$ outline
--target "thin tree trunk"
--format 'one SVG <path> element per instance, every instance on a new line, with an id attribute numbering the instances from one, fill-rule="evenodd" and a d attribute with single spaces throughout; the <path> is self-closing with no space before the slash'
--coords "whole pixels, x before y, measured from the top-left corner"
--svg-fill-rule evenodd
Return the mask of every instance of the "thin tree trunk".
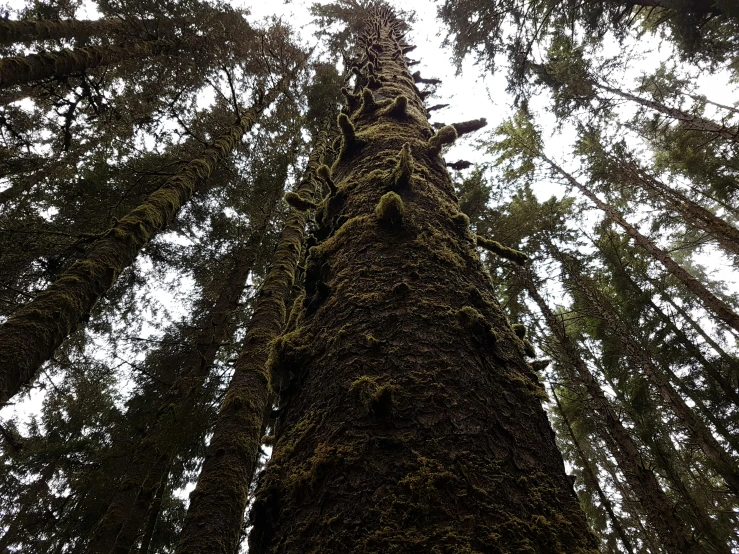
<path id="1" fill-rule="evenodd" d="M 30 54 L 26 56 L 5 58 L 0 59 L 0 88 L 51 78 L 61 77 L 83 72 L 96 67 L 108 65 L 131 59 L 139 59 L 174 53 L 179 49 L 176 43 L 168 40 L 157 40 L 155 41 L 135 41 L 125 45 L 105 46 L 91 46 L 78 48 L 73 50 L 63 49 L 57 52 L 47 52 L 39 54 Z"/>
<path id="2" fill-rule="evenodd" d="M 360 42 L 368 59 L 357 79 L 359 97 L 350 96 L 349 115 L 339 115 L 343 148 L 332 169 L 333 191 L 319 211 L 321 243 L 310 249 L 306 272 L 306 300 L 295 330 L 275 342 L 269 365 L 274 389 L 279 395 L 275 448 L 259 484 L 251 514 L 250 554 L 377 552 L 597 552 L 596 541 L 589 531 L 541 405 L 542 387 L 523 357 L 523 346 L 493 296 L 488 279 L 439 151 L 457 136 L 451 125 L 433 133 L 402 53 L 412 47 L 401 43 L 405 28 L 385 6 L 372 9 Z"/>
<path id="3" fill-rule="evenodd" d="M 628 235 L 642 248 L 665 267 L 668 273 L 674 277 L 700 299 L 705 309 L 739 333 L 739 315 L 727 304 L 706 288 L 701 282 L 691 275 L 670 257 L 668 253 L 660 248 L 625 220 L 619 212 L 604 202 L 572 176 L 541 152 L 536 152 L 535 155 L 539 157 L 604 212 L 609 219 L 621 226 Z"/>
<path id="4" fill-rule="evenodd" d="M 698 322 L 693 319 L 682 306 L 678 305 L 672 296 L 667 294 L 658 287 L 655 287 L 664 301 L 668 303 L 706 342 L 715 352 L 719 354 L 726 363 L 732 372 L 732 377 L 736 379 L 739 375 L 739 360 L 734 356 L 728 353 L 709 335 L 705 332 Z"/>
<path id="5" fill-rule="evenodd" d="M 190 496 L 190 503 L 177 548 L 177 554 L 192 554 L 204 552 L 230 554 L 236 551 L 241 538 L 242 523 L 250 486 L 256 466 L 262 438 L 265 414 L 270 407 L 269 376 L 266 369 L 270 343 L 285 329 L 286 305 L 291 292 L 304 241 L 308 214 L 294 208 L 285 223 L 269 270 L 259 291 L 242 350 L 234 366 L 234 372 L 218 416 L 196 487 Z M 322 161 L 327 141 L 326 132 L 320 132 L 318 136 L 303 176 L 295 191 L 298 196 L 311 203 L 316 193 L 316 172 Z"/>
<path id="6" fill-rule="evenodd" d="M 724 480 L 734 495 L 739 496 L 739 473 L 735 462 L 718 442 L 705 424 L 695 414 L 669 382 L 669 380 L 655 364 L 613 311 L 609 304 L 590 284 L 585 282 L 574 260 L 564 254 L 550 243 L 549 250 L 553 257 L 558 260 L 577 287 L 588 299 L 591 306 L 605 322 L 621 345 L 626 356 L 631 359 L 654 384 L 663 398 L 686 428 L 691 437 L 703 452 L 713 468 Z"/>
<path id="7" fill-rule="evenodd" d="M 550 381 L 550 389 L 558 409 L 558 413 L 565 425 L 582 467 L 588 478 L 595 488 L 601 505 L 608 515 L 615 531 L 625 548 L 629 554 L 634 554 L 634 549 L 620 522 L 613 509 L 612 503 L 601 487 L 596 471 L 592 469 L 590 461 L 581 446 L 567 416 L 562 407 L 554 387 Z"/>
<path id="8" fill-rule="evenodd" d="M 91 244 L 84 258 L 74 263 L 60 278 L 13 315 L 0 328 L 0 403 L 4 403 L 31 382 L 41 364 L 50 358 L 54 351 L 90 311 L 96 302 L 112 285 L 120 273 L 132 263 L 142 248 L 160 231 L 173 221 L 182 205 L 187 202 L 198 188 L 211 174 L 217 163 L 229 155 L 234 146 L 257 121 L 265 107 L 277 97 L 282 85 L 278 85 L 243 114 L 239 121 L 182 170 L 149 196 L 147 200 L 121 219 L 104 235 Z"/>
<path id="9" fill-rule="evenodd" d="M 30 43 L 34 41 L 39 41 L 65 39 L 85 40 L 92 36 L 101 36 L 108 37 L 112 33 L 119 33 L 127 29 L 128 25 L 124 21 L 107 19 L 93 20 L 13 20 L 1 19 L 0 24 L 0 44 L 7 45 L 15 43 Z"/>
<path id="10" fill-rule="evenodd" d="M 121 481 L 121 485 L 93 533 L 86 552 L 93 554 L 128 554 L 134 545 L 154 497 L 176 454 L 176 447 L 172 442 L 171 436 L 175 434 L 171 428 L 175 421 L 186 421 L 195 404 L 199 401 L 202 386 L 209 374 L 221 345 L 228 340 L 233 331 L 229 318 L 238 307 L 240 298 L 257 257 L 260 246 L 266 233 L 267 223 L 263 221 L 252 233 L 235 257 L 231 274 L 225 283 L 209 313 L 200 323 L 192 351 L 182 359 L 187 361 L 172 374 L 180 375 L 162 400 L 149 432 L 138 446 Z M 271 213 L 271 209 L 266 206 L 266 214 Z"/>
<path id="11" fill-rule="evenodd" d="M 161 511 L 164 495 L 168 486 L 169 471 L 166 471 L 162 478 L 151 506 L 143 536 L 138 550 L 138 554 L 148 554 L 154 533 Z"/>
<path id="12" fill-rule="evenodd" d="M 739 142 L 739 128 L 730 128 L 699 116 L 685 112 L 676 108 L 672 108 L 658 102 L 644 98 L 598 82 L 592 79 L 592 84 L 601 89 L 659 112 L 679 121 L 682 126 L 686 129 L 712 133 L 734 142 Z"/>
<path id="13" fill-rule="evenodd" d="M 588 392 L 594 411 L 607 430 L 606 443 L 624 476 L 631 491 L 638 498 L 650 526 L 656 533 L 665 550 L 671 554 L 703 552 L 699 545 L 693 540 L 689 526 L 678 517 L 672 504 L 658 482 L 653 472 L 643 464 L 641 452 L 596 380 L 578 353 L 575 345 L 567 334 L 564 321 L 556 316 L 536 289 L 530 270 L 522 269 L 517 274 L 531 297 L 538 306 L 561 350 L 565 361 L 574 369 L 573 378 L 584 386 Z"/>
<path id="14" fill-rule="evenodd" d="M 739 256 L 739 230 L 717 216 L 710 211 L 691 200 L 678 191 L 667 186 L 643 171 L 631 162 L 624 162 L 621 166 L 624 175 L 634 184 L 645 190 L 652 199 L 667 206 L 682 215 L 686 223 L 691 224 L 713 237 L 726 252 Z"/>

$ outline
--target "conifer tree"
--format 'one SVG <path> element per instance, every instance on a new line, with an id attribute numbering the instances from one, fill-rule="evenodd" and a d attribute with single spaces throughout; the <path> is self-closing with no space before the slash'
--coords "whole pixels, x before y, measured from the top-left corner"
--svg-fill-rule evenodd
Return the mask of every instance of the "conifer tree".
<path id="1" fill-rule="evenodd" d="M 342 150 L 330 170 L 331 192 L 318 208 L 317 244 L 309 250 L 305 278 L 306 295 L 294 330 L 275 341 L 269 364 L 278 405 L 274 452 L 259 484 L 251 517 L 250 552 L 327 552 L 443 549 L 493 551 L 568 549 L 576 553 L 596 550 L 557 453 L 540 401 L 542 388 L 523 356 L 524 345 L 494 300 L 468 228 L 468 218 L 460 213 L 440 151 L 458 136 L 452 125 L 433 132 L 403 55 L 413 47 L 402 41 L 407 27 L 385 6 L 370 10 L 361 39 L 354 92 L 347 91 L 348 105 L 338 119 Z"/>

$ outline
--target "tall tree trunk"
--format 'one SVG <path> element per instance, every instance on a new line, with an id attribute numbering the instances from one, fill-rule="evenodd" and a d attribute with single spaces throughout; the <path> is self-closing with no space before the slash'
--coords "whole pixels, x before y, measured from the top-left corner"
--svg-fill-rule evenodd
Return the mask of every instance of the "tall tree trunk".
<path id="1" fill-rule="evenodd" d="M 266 413 L 270 409 L 269 378 L 266 368 L 270 344 L 284 329 L 286 317 L 286 304 L 289 299 L 304 242 L 308 216 L 305 211 L 293 209 L 287 219 L 266 277 L 259 291 L 242 350 L 234 366 L 234 372 L 220 411 L 195 490 L 190 494 L 190 503 L 177 549 L 177 554 L 210 552 L 216 554 L 231 554 L 238 549 L 250 485 L 256 468 Z M 302 179 L 293 193 L 310 205 L 316 193 L 316 172 L 321 164 L 328 139 L 326 132 L 319 132 Z"/>
<path id="2" fill-rule="evenodd" d="M 161 512 L 164 495 L 168 486 L 169 470 L 163 474 L 162 479 L 157 489 L 156 494 L 150 508 L 143 536 L 138 550 L 138 554 L 148 554 L 156 526 Z"/>
<path id="3" fill-rule="evenodd" d="M 662 299 L 670 305 L 705 341 L 721 358 L 726 364 L 731 372 L 730 379 L 739 380 L 739 359 L 725 351 L 701 326 L 683 307 L 676 303 L 674 298 L 670 295 L 664 292 L 658 285 L 654 289 L 658 291 Z"/>
<path id="4" fill-rule="evenodd" d="M 603 508 L 606 512 L 617 535 L 629 554 L 634 554 L 634 549 L 619 520 L 614 511 L 613 506 L 610 500 L 603 490 L 598 479 L 597 472 L 591 466 L 591 462 L 581 446 L 567 415 L 562 408 L 559 398 L 554 387 L 550 381 L 550 386 L 551 392 L 558 410 L 558 414 L 562 419 L 567 429 L 570 439 L 580 461 L 581 466 L 587 477 L 586 478 L 596 490 L 597 495 Z"/>
<path id="5" fill-rule="evenodd" d="M 592 84 L 601 89 L 659 112 L 679 121 L 682 126 L 686 129 L 712 133 L 734 142 L 739 142 L 739 129 L 733 129 L 696 115 L 691 114 L 678 109 L 669 107 L 656 101 L 647 99 L 593 80 Z"/>
<path id="6" fill-rule="evenodd" d="M 551 255 L 560 263 L 572 282 L 586 297 L 591 307 L 606 324 L 623 348 L 625 355 L 653 382 L 660 394 L 686 428 L 692 439 L 703 452 L 716 473 L 722 477 L 734 495 L 739 496 L 739 471 L 736 463 L 714 437 L 711 431 L 696 415 L 674 388 L 667 378 L 654 362 L 613 310 L 609 302 L 598 293 L 593 286 L 584 279 L 575 260 L 557 249 L 553 244 L 549 243 L 548 248 Z"/>
<path id="7" fill-rule="evenodd" d="M 0 44 L 7 45 L 15 43 L 29 43 L 35 41 L 66 39 L 85 40 L 92 36 L 99 36 L 108 37 L 113 33 L 120 33 L 130 27 L 126 22 L 115 19 L 85 20 L 13 20 L 1 19 L 0 24 Z"/>
<path id="8" fill-rule="evenodd" d="M 124 45 L 104 46 L 91 46 L 78 48 L 73 50 L 63 49 L 57 52 L 47 52 L 39 54 L 30 54 L 26 56 L 5 58 L 0 59 L 0 88 L 51 78 L 62 77 L 92 69 L 96 67 L 108 65 L 132 59 L 139 59 L 174 53 L 180 48 L 176 42 L 165 40 L 154 41 L 135 41 Z"/>
<path id="9" fill-rule="evenodd" d="M 155 420 L 132 456 L 132 460 L 121 480 L 121 485 L 93 533 L 87 552 L 91 554 L 128 554 L 134 545 L 154 497 L 176 454 L 177 443 L 171 437 L 177 435 L 173 425 L 181 425 L 201 397 L 202 386 L 209 374 L 221 345 L 228 341 L 233 331 L 229 318 L 237 308 L 248 277 L 251 273 L 267 228 L 267 223 L 263 222 L 253 229 L 249 238 L 236 254 L 231 274 L 225 283 L 209 313 L 199 324 L 192 351 L 183 358 L 186 363 L 170 373 L 180 375 L 161 401 Z M 271 206 L 265 206 L 265 214 L 272 214 Z"/>
<path id="10" fill-rule="evenodd" d="M 217 163 L 229 155 L 234 146 L 256 122 L 264 109 L 278 96 L 283 83 L 272 89 L 243 114 L 239 121 L 168 181 L 144 202 L 120 220 L 104 235 L 91 244 L 83 259 L 76 262 L 60 278 L 14 314 L 0 328 L 0 405 L 16 394 L 23 386 L 31 382 L 41 364 L 50 358 L 54 351 L 90 311 L 96 302 L 112 285 L 120 273 L 132 263 L 142 248 L 160 231 L 173 221 L 182 205 L 187 202 L 198 188 L 211 174 Z"/>
<path id="11" fill-rule="evenodd" d="M 649 196 L 657 202 L 662 204 L 682 215 L 686 223 L 693 225 L 713 237 L 726 252 L 739 256 L 739 230 L 733 226 L 679 192 L 662 183 L 639 168 L 632 162 L 626 161 L 619 164 L 622 173 L 630 182 L 646 191 Z"/>
<path id="12" fill-rule="evenodd" d="M 335 189 L 319 210 L 321 244 L 311 247 L 306 272 L 306 300 L 295 330 L 275 342 L 269 365 L 279 402 L 274 451 L 258 487 L 251 515 L 250 553 L 345 552 L 597 552 L 596 541 L 590 533 L 566 473 L 541 404 L 543 389 L 523 356 L 523 347 L 492 295 L 489 279 L 476 253 L 467 217 L 461 214 L 439 150 L 457 136 L 451 125 L 433 133 L 402 53 L 412 48 L 401 42 L 405 28 L 386 7 L 372 9 L 361 40 L 366 60 L 357 79 L 359 95 L 350 98 L 349 115 L 339 115 L 343 148 L 331 171 Z"/>
<path id="13" fill-rule="evenodd" d="M 739 333 L 739 315 L 729 305 L 706 288 L 701 282 L 691 275 L 670 257 L 668 253 L 660 248 L 653 242 L 625 220 L 621 213 L 604 202 L 596 195 L 572 176 L 541 152 L 534 152 L 535 155 L 547 163 L 549 167 L 559 174 L 604 212 L 609 219 L 623 228 L 626 233 L 642 248 L 665 267 L 668 273 L 674 277 L 700 299 L 705 309 Z M 531 150 L 526 145 L 527 150 Z"/>
<path id="14" fill-rule="evenodd" d="M 580 356 L 575 345 L 567 334 L 564 322 L 554 314 L 536 288 L 530 270 L 524 269 L 517 273 L 530 296 L 538 306 L 568 365 L 574 369 L 572 377 L 584 386 L 590 398 L 592 408 L 607 429 L 606 443 L 624 476 L 629 487 L 643 508 L 647 521 L 657 535 L 665 550 L 671 554 L 703 552 L 702 548 L 693 539 L 688 525 L 679 518 L 675 512 L 674 507 L 661 487 L 654 473 L 643 464 L 641 452 L 593 375 Z"/>

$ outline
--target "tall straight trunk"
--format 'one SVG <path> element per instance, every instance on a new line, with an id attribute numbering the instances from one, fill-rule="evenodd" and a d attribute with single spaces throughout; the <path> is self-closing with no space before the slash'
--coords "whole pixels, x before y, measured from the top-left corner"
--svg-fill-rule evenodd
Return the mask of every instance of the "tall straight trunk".
<path id="1" fill-rule="evenodd" d="M 653 200 L 666 206 L 682 215 L 686 223 L 695 226 L 713 237 L 726 252 L 739 256 L 739 230 L 710 211 L 687 197 L 678 191 L 669 187 L 643 171 L 632 162 L 621 163 L 621 172 L 630 182 L 644 190 Z"/>
<path id="2" fill-rule="evenodd" d="M 654 287 L 659 293 L 661 298 L 671 306 L 705 341 L 721 358 L 727 365 L 731 371 L 731 375 L 730 379 L 739 380 L 739 360 L 733 355 L 727 352 L 717 343 L 715 339 L 705 332 L 701 326 L 683 307 L 676 303 L 672 295 L 667 294 L 658 287 Z"/>
<path id="3" fill-rule="evenodd" d="M 242 349 L 234 367 L 234 372 L 219 413 L 196 487 L 190 495 L 190 502 L 177 548 L 177 554 L 213 553 L 231 554 L 237 551 L 250 486 L 258 459 L 266 412 L 270 409 L 269 378 L 266 368 L 270 343 L 284 330 L 287 305 L 304 242 L 308 213 L 293 208 L 285 224 L 268 272 L 259 291 Z M 328 139 L 325 132 L 319 132 L 303 176 L 294 193 L 311 204 L 316 193 L 316 171 L 321 164 Z"/>
<path id="4" fill-rule="evenodd" d="M 645 302 L 657 316 L 669 331 L 673 333 L 684 348 L 691 355 L 700 363 L 707 375 L 717 383 L 728 399 L 739 408 L 739 391 L 731 382 L 729 378 L 722 373 L 715 363 L 708 361 L 698 345 L 686 335 L 682 328 L 677 325 L 670 316 L 663 311 L 663 309 L 654 302 L 651 292 L 649 297 Z M 643 298 L 644 290 L 634 279 L 623 266 L 618 266 L 613 270 L 618 272 L 629 284 L 638 297 Z"/>
<path id="5" fill-rule="evenodd" d="M 164 495 L 167 489 L 169 474 L 167 470 L 163 475 L 150 508 L 141 542 L 138 549 L 138 554 L 148 554 L 153 536 L 161 513 Z"/>
<path id="6" fill-rule="evenodd" d="M 608 219 L 619 225 L 634 241 L 638 245 L 664 266 L 667 272 L 675 278 L 700 299 L 705 309 L 734 330 L 739 332 L 739 315 L 725 302 L 714 294 L 670 257 L 670 255 L 626 221 L 622 214 L 604 202 L 590 190 L 541 152 L 536 152 L 535 155 L 547 163 L 549 167 L 566 179 L 569 183 L 589 199 L 601 210 L 605 213 Z"/>
<path id="7" fill-rule="evenodd" d="M 92 46 L 77 48 L 73 50 L 63 49 L 57 52 L 49 52 L 0 59 L 0 88 L 51 78 L 63 77 L 95 68 L 128 60 L 145 58 L 176 53 L 178 49 L 178 44 L 168 40 L 145 41 L 141 40 L 122 45 Z"/>
<path id="8" fill-rule="evenodd" d="M 172 427 L 174 421 L 186 421 L 194 406 L 202 399 L 200 393 L 203 385 L 210 372 L 221 345 L 228 341 L 233 330 L 229 319 L 239 305 L 239 301 L 258 254 L 259 248 L 266 233 L 267 223 L 263 222 L 253 230 L 250 237 L 235 255 L 233 269 L 218 296 L 212 308 L 199 324 L 199 329 L 194 339 L 192 351 L 184 358 L 185 364 L 177 367 L 173 374 L 180 375 L 161 401 L 148 433 L 135 450 L 130 463 L 121 479 L 121 484 L 109 506 L 94 531 L 86 552 L 92 554 L 128 554 L 134 545 L 164 475 L 168 473 L 177 448 L 177 443 L 170 438 L 177 433 Z M 266 213 L 271 213 L 271 209 L 266 207 Z"/>
<path id="9" fill-rule="evenodd" d="M 530 270 L 525 269 L 518 272 L 518 277 L 541 312 L 563 355 L 563 359 L 575 370 L 571 376 L 587 390 L 592 408 L 607 430 L 606 442 L 612 455 L 622 472 L 631 491 L 638 499 L 643 509 L 648 523 L 657 535 L 665 550 L 671 554 L 704 552 L 692 537 L 689 526 L 678 517 L 673 506 L 651 470 L 643 465 L 641 452 L 593 375 L 579 354 L 575 345 L 567 333 L 564 322 L 554 314 L 536 288 Z"/>
<path id="10" fill-rule="evenodd" d="M 609 302 L 588 282 L 583 277 L 575 260 L 560 251 L 550 243 L 548 249 L 551 255 L 559 262 L 570 279 L 586 297 L 591 307 L 604 322 L 621 345 L 625 354 L 654 384 L 662 397 L 685 427 L 694 443 L 701 449 L 710 465 L 719 476 L 721 476 L 733 494 L 739 497 L 739 470 L 735 461 L 717 441 L 710 430 L 685 402 L 639 342 L 626 327 L 612 308 Z"/>
<path id="11" fill-rule="evenodd" d="M 612 503 L 601 487 L 597 474 L 597 464 L 594 470 L 589 459 L 582 447 L 575 433 L 568 417 L 563 409 L 558 396 L 554 387 L 550 382 L 551 393 L 557 407 L 559 417 L 561 418 L 565 425 L 571 442 L 579 459 L 587 480 L 595 489 L 602 508 L 605 510 L 617 535 L 629 554 L 634 554 L 634 549 L 629 538 L 614 511 Z"/>
<path id="12" fill-rule="evenodd" d="M 596 87 L 666 115 L 680 122 L 683 128 L 691 130 L 701 131 L 714 134 L 734 142 L 739 142 L 739 128 L 730 128 L 697 115 L 691 114 L 676 108 L 672 108 L 656 101 L 647 99 L 593 80 L 592 84 Z"/>
<path id="13" fill-rule="evenodd" d="M 0 24 L 0 44 L 7 45 L 17 43 L 30 43 L 34 41 L 39 41 L 65 39 L 73 39 L 80 41 L 87 39 L 92 36 L 101 36 L 105 37 L 125 31 L 130 26 L 122 20 L 112 19 L 86 20 L 13 20 L 1 19 Z"/>
<path id="14" fill-rule="evenodd" d="M 210 175 L 219 161 L 229 155 L 234 146 L 257 121 L 264 109 L 278 96 L 283 85 L 280 84 L 258 99 L 231 128 L 150 196 L 145 201 L 116 223 L 105 235 L 92 242 L 83 258 L 76 262 L 55 282 L 16 312 L 0 328 L 0 405 L 16 394 L 23 385 L 30 384 L 41 364 L 50 358 L 54 351 L 90 312 L 95 303 L 112 285 L 123 270 L 131 264 L 144 246 L 160 231 L 173 221 L 179 210 Z"/>
<path id="15" fill-rule="evenodd" d="M 338 118 L 343 137 L 341 151 L 332 169 L 334 189 L 319 209 L 318 246 L 311 247 L 306 270 L 306 297 L 295 329 L 275 342 L 269 363 L 273 387 L 279 399 L 274 450 L 257 490 L 251 516 L 250 553 L 441 552 L 597 552 L 597 548 L 568 478 L 540 400 L 545 392 L 523 357 L 523 347 L 494 298 L 488 277 L 477 253 L 466 215 L 461 214 L 440 150 L 457 136 L 451 125 L 434 135 L 403 54 L 412 47 L 401 42 L 405 27 L 386 6 L 371 9 L 361 40 L 366 58 L 357 78 L 358 94 Z"/>

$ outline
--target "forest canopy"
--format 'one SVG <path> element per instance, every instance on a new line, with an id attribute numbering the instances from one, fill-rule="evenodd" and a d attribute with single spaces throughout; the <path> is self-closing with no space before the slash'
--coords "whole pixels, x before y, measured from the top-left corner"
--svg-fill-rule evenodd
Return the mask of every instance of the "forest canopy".
<path id="1" fill-rule="evenodd" d="M 219 2 L 21 0 L 5 7 L 0 31 L 0 552 L 117 554 L 419 552 L 727 554 L 739 551 L 739 5 L 733 0 L 488 0 L 287 2 L 281 5 Z"/>

